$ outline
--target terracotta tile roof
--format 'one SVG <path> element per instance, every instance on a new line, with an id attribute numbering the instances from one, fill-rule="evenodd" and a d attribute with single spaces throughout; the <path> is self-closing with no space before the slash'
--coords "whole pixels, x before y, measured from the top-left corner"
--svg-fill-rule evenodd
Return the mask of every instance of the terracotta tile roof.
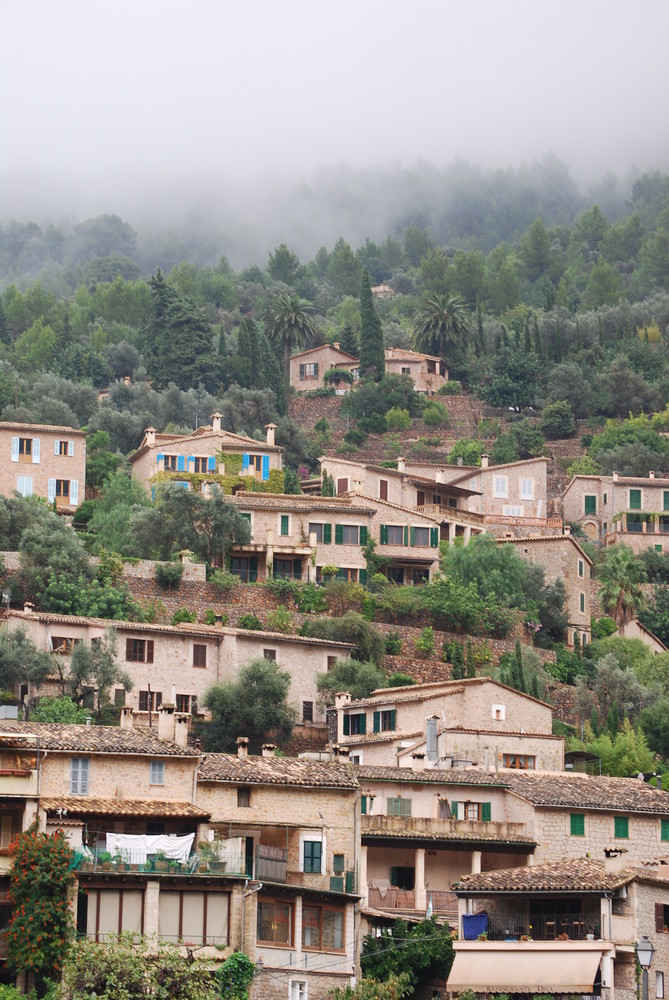
<path id="1" fill-rule="evenodd" d="M 386 361 L 392 360 L 407 361 L 430 360 L 440 362 L 442 359 L 438 357 L 425 354 L 407 349 L 395 348 L 391 348 L 384 351 Z"/>
<path id="2" fill-rule="evenodd" d="M 648 785 L 641 779 L 591 775 L 579 773 L 559 772 L 544 773 L 538 772 L 511 772 L 504 776 L 510 789 L 537 807 L 585 810 L 610 811 L 623 813 L 648 814 L 669 817 L 669 793 Z"/>
<path id="3" fill-rule="evenodd" d="M 462 477 L 457 477 L 452 481 L 457 483 L 460 479 L 471 477 L 472 473 L 476 474 L 490 472 L 497 472 L 500 470 L 522 466 L 542 462 L 546 464 L 551 460 L 544 456 L 522 460 L 518 460 L 513 462 L 496 465 L 490 465 L 485 468 L 480 466 L 474 467 L 467 467 L 465 472 Z"/>
<path id="4" fill-rule="evenodd" d="M 616 872 L 606 872 L 604 861 L 587 858 L 493 871 L 465 876 L 452 886 L 457 895 L 465 895 L 469 893 L 502 892 L 605 892 L 612 891 L 630 882 L 637 873 L 637 869 L 631 868 Z"/>
<path id="5" fill-rule="evenodd" d="M 416 739 L 422 735 L 422 729 L 416 731 L 408 732 L 394 731 L 351 736 L 344 736 L 341 741 L 342 745 L 347 746 L 352 745 L 380 743 L 391 743 L 411 739 Z"/>
<path id="6" fill-rule="evenodd" d="M 531 544 L 545 542 L 569 542 L 574 545 L 585 560 L 591 565 L 593 565 L 593 561 L 581 547 L 576 539 L 570 535 L 562 534 L 560 535 L 540 535 L 522 536 L 506 537 L 497 539 L 499 544 Z"/>
<path id="7" fill-rule="evenodd" d="M 243 757 L 227 754 L 207 754 L 199 767 L 198 773 L 200 782 L 224 782 L 250 784 L 288 785 L 307 787 L 331 787 L 345 789 L 356 789 L 358 785 L 351 765 L 332 762 L 315 762 L 298 758 L 250 756 Z"/>
<path id="8" fill-rule="evenodd" d="M 145 443 L 144 439 L 136 451 L 130 456 L 129 461 L 132 463 L 148 451 L 153 451 L 160 447 L 170 445 L 181 446 L 193 441 L 198 442 L 206 438 L 220 440 L 219 451 L 227 446 L 246 447 L 252 447 L 254 451 L 276 452 L 283 453 L 283 448 L 260 440 L 226 430 L 214 431 L 211 425 L 206 425 L 187 435 L 182 435 L 159 433 L 155 433 L 155 443 L 152 447 Z"/>
<path id="9" fill-rule="evenodd" d="M 449 492 L 459 496 L 481 496 L 480 491 L 476 491 L 463 487 L 454 486 L 452 482 L 438 483 L 435 479 L 408 472 L 402 472 L 397 469 L 374 464 L 357 462 L 341 458 L 337 456 L 324 456 L 319 457 L 319 463 L 331 461 L 337 463 L 351 466 L 391 477 L 398 477 L 420 485 L 427 485 L 440 488 L 444 492 Z M 447 466 L 443 463 L 434 466 L 435 470 L 442 469 Z"/>
<path id="10" fill-rule="evenodd" d="M 628 477 L 618 476 L 616 480 L 611 476 L 592 474 L 579 474 L 573 476 L 563 492 L 563 496 L 572 488 L 577 480 L 585 480 L 592 481 L 606 485 L 639 486 L 652 488 L 656 486 L 662 487 L 666 489 L 669 484 L 669 477 L 665 476 L 645 477 Z"/>
<path id="11" fill-rule="evenodd" d="M 489 677 L 480 677 L 449 681 L 430 682 L 397 688 L 376 689 L 369 698 L 353 701 L 347 708 L 369 707 L 377 704 L 415 702 L 439 695 L 447 696 L 460 693 L 468 686 L 490 684 L 502 691 L 507 691 L 540 705 L 550 708 L 548 704 L 530 695 L 522 693 Z"/>
<path id="12" fill-rule="evenodd" d="M 0 424 L 0 430 L 11 430 L 49 432 L 60 433 L 71 435 L 85 436 L 85 432 L 81 430 L 68 426 L 62 425 L 34 424 L 17 422 L 8 422 L 2 421 Z"/>
<path id="13" fill-rule="evenodd" d="M 159 739 L 156 731 L 147 728 L 125 729 L 109 726 L 68 725 L 64 724 L 20 722 L 13 720 L 1 720 L 0 725 L 0 746 L 21 746 L 25 748 L 26 742 L 21 736 L 38 736 L 40 750 L 91 753 L 145 755 L 168 757 L 199 757 L 201 752 L 189 747 L 182 747 L 174 742 Z"/>
<path id="14" fill-rule="evenodd" d="M 311 495 L 290 495 L 240 491 L 229 498 L 243 508 L 252 509 L 283 509 L 308 512 L 321 510 L 339 513 L 351 513 L 367 515 L 374 515 L 376 509 L 353 504 L 350 495 L 335 497 L 323 497 Z"/>
<path id="15" fill-rule="evenodd" d="M 291 361 L 293 361 L 316 352 L 327 349 L 342 356 L 343 358 L 359 364 L 359 358 L 356 356 L 344 351 L 340 348 L 335 347 L 333 344 L 322 344 L 315 347 L 310 348 L 298 353 L 291 355 Z"/>
<path id="16" fill-rule="evenodd" d="M 363 765 L 353 765 L 356 777 L 362 786 L 364 782 L 377 781 L 400 782 L 415 784 L 440 784 L 452 786 L 456 785 L 469 786 L 505 787 L 505 779 L 504 774 L 489 772 L 479 768 L 426 770 L 418 772 L 410 768 L 382 765 Z"/>
<path id="17" fill-rule="evenodd" d="M 446 520 L 452 519 L 457 520 L 458 513 L 466 517 L 469 513 L 468 511 L 458 511 L 457 508 L 443 508 L 443 514 L 424 513 L 420 507 L 405 507 L 390 501 L 371 497 L 361 492 L 353 490 L 344 495 L 347 497 L 359 497 L 363 500 L 395 510 L 400 511 L 408 517 L 414 520 L 421 518 L 440 525 Z M 439 556 L 438 550 L 435 549 L 436 554 L 434 558 L 437 559 Z"/>
<path id="18" fill-rule="evenodd" d="M 83 796 L 44 797 L 40 802 L 40 806 L 47 812 L 55 812 L 60 809 L 67 810 L 68 816 L 123 816 L 208 819 L 212 813 L 189 802 L 181 801 L 121 799 L 117 798 L 106 799 Z"/>

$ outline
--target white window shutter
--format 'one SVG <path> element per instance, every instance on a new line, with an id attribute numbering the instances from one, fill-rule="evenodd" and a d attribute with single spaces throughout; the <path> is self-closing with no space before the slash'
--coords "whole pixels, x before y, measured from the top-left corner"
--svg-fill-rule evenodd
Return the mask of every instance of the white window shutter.
<path id="1" fill-rule="evenodd" d="M 56 456 L 60 454 L 60 442 L 58 439 L 54 439 L 54 455 L 57 455 Z"/>
<path id="2" fill-rule="evenodd" d="M 15 462 L 19 462 L 19 440 L 18 436 L 16 437 L 12 437 L 11 442 L 11 461 Z"/>
<path id="3" fill-rule="evenodd" d="M 33 438 L 32 443 L 32 460 L 33 464 L 40 464 L 40 438 Z"/>
<path id="4" fill-rule="evenodd" d="M 53 502 L 55 500 L 56 486 L 56 478 L 49 478 L 47 486 L 47 498 L 49 502 Z"/>
<path id="5" fill-rule="evenodd" d="M 68 440 L 68 456 L 70 457 L 74 456 L 74 441 L 72 440 Z"/>
<path id="6" fill-rule="evenodd" d="M 71 505 L 77 505 L 79 501 L 79 484 L 78 480 L 71 480 L 70 483 L 70 497 L 69 497 Z"/>

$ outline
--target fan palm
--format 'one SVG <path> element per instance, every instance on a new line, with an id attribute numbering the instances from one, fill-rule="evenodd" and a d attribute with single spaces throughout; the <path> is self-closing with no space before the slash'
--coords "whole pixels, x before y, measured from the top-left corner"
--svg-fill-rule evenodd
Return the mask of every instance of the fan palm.
<path id="1" fill-rule="evenodd" d="M 449 349 L 466 346 L 470 337 L 471 322 L 469 312 L 463 299 L 457 295 L 433 293 L 424 303 L 415 320 L 413 331 L 413 342 L 417 349 L 443 358 Z"/>
<path id="2" fill-rule="evenodd" d="M 632 618 L 635 610 L 643 604 L 643 592 L 641 586 L 647 579 L 645 568 L 632 549 L 628 546 L 617 544 L 607 550 L 603 562 L 596 572 L 600 582 L 599 595 L 605 610 L 613 613 L 614 619 L 619 626 Z"/>
<path id="3" fill-rule="evenodd" d="M 315 340 L 317 329 L 313 314 L 313 306 L 306 300 L 295 294 L 283 293 L 273 302 L 265 317 L 265 325 L 268 338 L 276 348 L 283 351 L 283 375 L 288 381 L 290 373 L 290 359 L 293 346 L 305 348 L 311 345 Z"/>

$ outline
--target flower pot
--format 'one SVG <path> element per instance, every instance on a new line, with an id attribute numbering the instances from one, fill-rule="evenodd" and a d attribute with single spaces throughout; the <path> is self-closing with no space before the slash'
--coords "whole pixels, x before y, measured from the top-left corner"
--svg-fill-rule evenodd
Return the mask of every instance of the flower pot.
<path id="1" fill-rule="evenodd" d="M 168 861 L 154 861 L 154 870 L 157 872 L 168 872 Z"/>

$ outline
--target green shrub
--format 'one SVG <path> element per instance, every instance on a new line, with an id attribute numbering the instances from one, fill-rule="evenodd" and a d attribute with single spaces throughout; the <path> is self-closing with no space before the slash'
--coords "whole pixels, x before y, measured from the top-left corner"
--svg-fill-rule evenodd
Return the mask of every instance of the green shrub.
<path id="1" fill-rule="evenodd" d="M 398 655 L 401 653 L 402 645 L 402 641 L 400 633 L 389 633 L 385 638 L 385 651 L 387 655 Z"/>
<path id="2" fill-rule="evenodd" d="M 386 683 L 386 687 L 402 687 L 415 685 L 416 683 L 415 679 L 409 675 L 401 672 L 394 672 L 388 676 Z"/>
<path id="3" fill-rule="evenodd" d="M 442 404 L 436 401 L 432 401 L 424 409 L 422 417 L 425 424 L 431 427 L 444 427 L 448 426 L 450 419 L 448 411 Z"/>
<path id="4" fill-rule="evenodd" d="M 204 614 L 204 623 L 210 626 L 216 625 L 216 616 L 215 611 L 211 608 L 207 608 Z"/>
<path id="5" fill-rule="evenodd" d="M 364 444 L 368 435 L 364 430 L 358 429 L 353 429 L 346 432 L 344 436 L 344 441 L 347 443 L 358 447 Z"/>
<path id="6" fill-rule="evenodd" d="M 155 577 L 158 584 L 169 591 L 173 586 L 178 586 L 183 576 L 184 568 L 182 562 L 170 562 L 166 563 L 157 563 L 155 567 Z"/>
<path id="7" fill-rule="evenodd" d="M 210 574 L 209 581 L 221 596 L 230 596 L 234 589 L 240 584 L 240 580 L 237 575 L 221 569 L 217 569 Z"/>
<path id="8" fill-rule="evenodd" d="M 284 633 L 290 633 L 293 627 L 293 619 L 291 614 L 285 606 L 281 605 L 274 611 L 269 613 L 266 618 L 266 626 L 270 631 Z"/>
<path id="9" fill-rule="evenodd" d="M 429 656 L 435 651 L 434 629 L 430 626 L 426 626 L 422 631 L 419 637 L 414 640 L 414 645 L 421 656 Z"/>
<path id="10" fill-rule="evenodd" d="M 307 583 L 299 588 L 296 600 L 298 611 L 304 614 L 323 612 L 328 609 L 323 588 L 317 586 L 312 583 Z"/>
<path id="11" fill-rule="evenodd" d="M 240 628 L 248 630 L 263 630 L 263 624 L 259 618 L 253 613 L 245 613 L 240 616 L 238 624 Z"/>
<path id="12" fill-rule="evenodd" d="M 288 579 L 272 579 L 265 582 L 267 587 L 273 595 L 283 601 L 288 599 L 293 601 L 297 604 L 301 587 L 300 583 L 296 580 Z"/>
<path id="13" fill-rule="evenodd" d="M 461 383 L 456 380 L 448 380 L 438 391 L 438 395 L 448 396 L 461 395 Z"/>
<path id="14" fill-rule="evenodd" d="M 192 611 L 185 607 L 181 607 L 175 611 L 172 617 L 171 622 L 172 625 L 177 625 L 180 623 L 195 623 L 197 619 L 197 615 L 195 611 Z"/>
<path id="15" fill-rule="evenodd" d="M 411 426 L 411 418 L 408 410 L 395 407 L 393 407 L 386 412 L 385 419 L 386 426 L 389 431 L 399 431 L 408 430 Z"/>
<path id="16" fill-rule="evenodd" d="M 384 415 L 380 413 L 374 413 L 367 417 L 363 417 L 358 420 L 358 427 L 368 433 L 384 434 L 387 429 L 386 420 Z"/>
<path id="17" fill-rule="evenodd" d="M 567 401 L 557 401 L 545 406 L 539 424 L 539 428 L 544 436 L 549 439 L 556 439 L 570 437 L 576 432 L 576 424 L 572 408 Z"/>

